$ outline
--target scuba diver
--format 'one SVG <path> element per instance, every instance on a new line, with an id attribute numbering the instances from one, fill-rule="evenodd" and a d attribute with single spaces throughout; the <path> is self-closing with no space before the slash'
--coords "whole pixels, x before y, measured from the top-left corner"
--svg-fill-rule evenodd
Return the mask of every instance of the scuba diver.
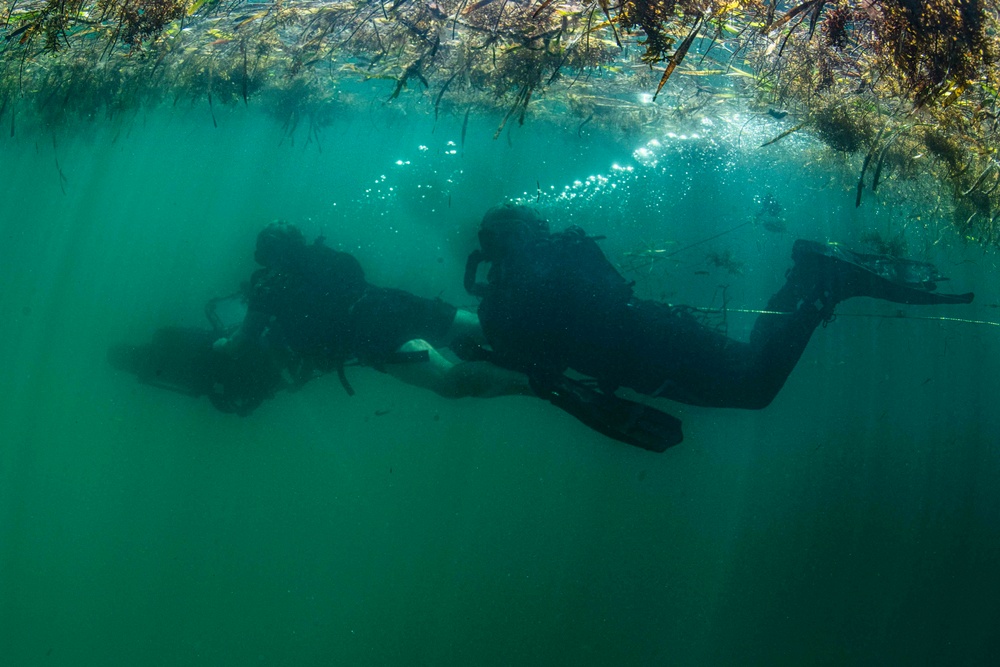
<path id="1" fill-rule="evenodd" d="M 437 349 L 454 345 L 460 349 L 484 340 L 476 315 L 439 300 L 425 299 L 401 290 L 378 287 L 367 282 L 361 266 L 354 256 L 328 248 L 321 237 L 309 244 L 298 227 L 283 221 L 270 224 L 258 234 L 254 258 L 263 267 L 255 271 L 248 286 L 238 294 L 210 301 L 206 309 L 212 330 L 168 327 L 156 332 L 150 345 L 113 345 L 107 356 L 114 367 L 135 374 L 141 382 L 195 396 L 206 395 L 219 410 L 245 416 L 281 389 L 294 389 L 327 372 L 336 371 L 347 393 L 354 394 L 343 368 L 349 363 L 371 366 L 401 380 L 450 398 L 532 394 L 524 375 L 478 360 L 452 362 Z"/>
<path id="2" fill-rule="evenodd" d="M 729 338 L 693 316 L 697 309 L 636 298 L 631 284 L 609 262 L 595 241 L 576 225 L 558 233 L 550 233 L 548 222 L 532 207 L 504 204 L 486 211 L 478 233 L 480 248 L 469 255 L 464 279 L 466 291 L 481 298 L 479 316 L 490 350 L 481 357 L 528 376 L 533 390 L 594 428 L 616 432 L 642 431 L 632 443 L 658 452 L 683 440 L 679 420 L 650 408 L 639 423 L 629 423 L 614 393 L 622 386 L 643 394 L 697 406 L 760 409 L 771 403 L 795 366 L 817 326 L 832 319 L 836 305 L 849 298 L 865 296 L 906 304 L 970 304 L 973 293 L 955 295 L 936 292 L 936 281 L 945 280 L 930 263 L 852 252 L 835 245 L 797 239 L 792 250 L 793 263 L 785 282 L 756 319 L 748 343 Z M 477 271 L 481 263 L 490 264 L 486 283 L 477 282 Z M 565 375 L 569 369 L 592 380 L 585 381 Z"/>

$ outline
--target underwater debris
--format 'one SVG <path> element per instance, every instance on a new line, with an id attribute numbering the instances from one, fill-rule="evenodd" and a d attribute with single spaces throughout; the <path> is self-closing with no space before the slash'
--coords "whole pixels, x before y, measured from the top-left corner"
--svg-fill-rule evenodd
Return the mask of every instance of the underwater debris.
<path id="1" fill-rule="evenodd" d="M 875 133 L 870 122 L 856 109 L 852 109 L 848 104 L 836 101 L 821 108 L 814 114 L 813 123 L 819 137 L 822 141 L 835 150 L 846 153 L 855 153 L 865 146 L 870 144 Z"/>
<path id="2" fill-rule="evenodd" d="M 768 192 L 763 195 L 755 198 L 760 207 L 754 217 L 754 223 L 771 233 L 785 233 L 787 230 L 787 222 L 784 217 L 783 212 L 783 207 L 774 196 L 772 193 Z"/>
<path id="3" fill-rule="evenodd" d="M 809 0 L 782 5 L 768 0 L 588 0 L 584 2 L 484 0 L 373 3 L 350 0 L 287 0 L 264 4 L 242 0 L 0 0 L 0 118 L 8 113 L 11 133 L 33 119 L 48 127 L 93 120 L 131 118 L 144 108 L 184 101 L 210 106 L 204 118 L 219 123 L 218 106 L 258 106 L 276 118 L 289 137 L 305 126 L 312 142 L 335 111 L 369 102 L 348 92 L 354 83 L 369 82 L 394 104 L 433 105 L 433 112 L 496 114 L 495 138 L 514 124 L 540 117 L 580 136 L 633 132 L 729 99 L 781 121 L 789 114 L 801 122 L 766 145 L 799 131 L 813 134 L 857 169 L 865 159 L 862 187 L 870 176 L 873 193 L 891 172 L 894 184 L 922 173 L 955 200 L 956 227 L 988 244 L 1000 206 L 997 169 L 988 172 L 1000 135 L 1000 3 L 984 0 Z"/>
<path id="4" fill-rule="evenodd" d="M 624 253 L 618 266 L 625 272 L 637 273 L 642 272 L 651 273 L 656 265 L 660 262 L 673 256 L 665 246 L 676 244 L 674 241 L 647 241 L 634 250 Z"/>
<path id="5" fill-rule="evenodd" d="M 783 212 L 783 207 L 771 192 L 767 192 L 763 195 L 755 198 L 760 207 L 757 214 L 757 218 L 766 217 L 780 217 Z"/>
<path id="6" fill-rule="evenodd" d="M 807 126 L 809 124 L 805 122 L 796 125 L 786 130 L 759 146 L 760 149 L 774 144 Z"/>
<path id="7" fill-rule="evenodd" d="M 957 169 L 963 160 L 963 149 L 959 142 L 938 129 L 928 129 L 923 136 L 923 140 L 927 150 L 942 160 L 953 170 Z"/>
<path id="8" fill-rule="evenodd" d="M 884 235 L 876 231 L 869 231 L 861 235 L 860 240 L 862 244 L 876 254 L 894 257 L 904 257 L 908 256 L 908 245 L 905 237 L 902 232 L 889 236 Z"/>
<path id="9" fill-rule="evenodd" d="M 669 58 L 668 64 L 652 98 L 654 102 L 675 69 L 683 59 L 689 50 L 694 40 L 697 36 L 702 26 L 703 15 L 698 13 L 688 35 L 680 45 Z"/>
<path id="10" fill-rule="evenodd" d="M 714 251 L 706 254 L 705 259 L 713 267 L 723 269 L 731 275 L 742 275 L 746 264 L 735 259 L 730 249 L 726 249 L 721 252 Z"/>

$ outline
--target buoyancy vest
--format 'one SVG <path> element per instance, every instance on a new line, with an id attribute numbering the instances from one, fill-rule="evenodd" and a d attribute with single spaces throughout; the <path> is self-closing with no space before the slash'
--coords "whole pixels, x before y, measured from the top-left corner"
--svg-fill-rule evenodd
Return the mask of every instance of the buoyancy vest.
<path id="1" fill-rule="evenodd" d="M 254 274 L 251 283 L 250 308 L 271 316 L 271 333 L 279 337 L 282 344 L 300 357 L 312 359 L 314 364 L 327 370 L 335 368 L 349 356 L 350 326 L 350 307 L 363 295 L 367 285 L 361 265 L 352 255 L 331 249 L 319 242 L 307 246 L 297 266 L 289 270 L 263 269 Z"/>
<path id="2" fill-rule="evenodd" d="M 607 259 L 593 238 L 589 237 L 577 226 L 565 231 L 530 241 L 509 251 L 503 259 L 493 263 L 488 275 L 488 282 L 479 311 L 482 326 L 497 363 L 525 373 L 542 382 L 571 368 L 599 379 L 604 384 L 617 385 L 608 368 L 607 355 L 613 356 L 621 338 L 621 328 L 632 293 L 632 284 L 624 279 Z"/>

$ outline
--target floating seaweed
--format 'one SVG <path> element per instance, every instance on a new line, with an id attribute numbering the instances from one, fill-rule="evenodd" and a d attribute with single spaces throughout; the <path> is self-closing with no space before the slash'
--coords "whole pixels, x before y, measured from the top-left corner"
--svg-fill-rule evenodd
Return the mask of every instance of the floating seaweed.
<path id="1" fill-rule="evenodd" d="M 385 86 L 382 100 L 393 105 L 424 104 L 459 117 L 469 109 L 496 117 L 496 138 L 513 124 L 544 117 L 579 135 L 635 131 L 670 117 L 691 116 L 731 99 L 756 107 L 779 123 L 789 114 L 797 122 L 774 139 L 805 131 L 863 171 L 859 184 L 875 192 L 890 174 L 895 185 L 924 173 L 954 198 L 955 224 L 965 235 L 991 244 L 1000 202 L 1000 173 L 992 167 L 1000 123 L 1000 6 L 984 0 L 808 0 L 783 7 L 770 0 L 477 0 L 282 0 L 268 3 L 207 0 L 0 0 L 0 115 L 14 132 L 22 118 L 38 118 L 41 125 L 56 126 L 102 118 L 130 118 L 143 108 L 184 101 L 207 106 L 205 117 L 219 123 L 219 106 L 258 106 L 278 119 L 288 136 L 305 127 L 312 142 L 338 106 L 352 103 L 344 88 L 363 80 Z M 655 103 L 635 104 L 637 91 L 658 99 Z"/>

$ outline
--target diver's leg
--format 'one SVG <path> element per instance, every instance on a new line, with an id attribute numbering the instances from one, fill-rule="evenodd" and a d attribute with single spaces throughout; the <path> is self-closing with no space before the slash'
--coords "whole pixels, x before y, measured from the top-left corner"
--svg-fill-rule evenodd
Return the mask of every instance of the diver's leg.
<path id="1" fill-rule="evenodd" d="M 646 362 L 644 366 L 634 363 L 632 377 L 638 379 L 637 383 L 623 383 L 645 393 L 699 406 L 762 409 L 771 403 L 796 365 L 817 326 L 831 317 L 836 301 L 828 281 L 819 280 L 811 262 L 800 259 L 787 274 L 785 284 L 769 301 L 764 311 L 756 320 L 748 343 L 732 339 L 713 329 L 703 325 L 687 310 L 641 301 L 632 309 L 641 324 L 636 332 L 642 354 L 635 355 Z"/>
<path id="2" fill-rule="evenodd" d="M 935 282 L 944 279 L 931 264 L 911 260 L 851 252 L 838 246 L 798 240 L 793 247 L 793 265 L 782 288 L 770 299 L 765 310 L 756 320 L 748 345 L 729 339 L 714 331 L 701 327 L 689 317 L 659 318 L 666 354 L 676 358 L 668 364 L 651 364 L 654 371 L 666 370 L 661 387 L 651 389 L 649 381 L 639 390 L 692 404 L 723 407 L 762 408 L 769 404 L 780 390 L 797 363 L 817 326 L 832 317 L 836 304 L 849 298 L 864 296 L 901 303 L 919 305 L 969 303 L 974 296 L 970 293 L 954 295 L 937 292 Z"/>
<path id="3" fill-rule="evenodd" d="M 759 316 L 749 343 L 733 339 L 702 323 L 687 309 L 645 301 L 633 303 L 633 343 L 621 384 L 646 394 L 698 406 L 759 409 L 769 404 L 784 383 L 804 349 L 812 332 L 822 320 L 816 309 Z M 768 307 L 777 310 L 781 300 L 774 297 Z"/>
<path id="4" fill-rule="evenodd" d="M 832 311 L 826 302 L 803 300 L 793 269 L 782 288 L 770 298 L 763 313 L 759 315 L 751 332 L 746 365 L 747 369 L 742 389 L 745 399 L 749 404 L 742 407 L 763 408 L 769 404 L 781 389 L 799 360 L 817 326 L 831 316 Z"/>

